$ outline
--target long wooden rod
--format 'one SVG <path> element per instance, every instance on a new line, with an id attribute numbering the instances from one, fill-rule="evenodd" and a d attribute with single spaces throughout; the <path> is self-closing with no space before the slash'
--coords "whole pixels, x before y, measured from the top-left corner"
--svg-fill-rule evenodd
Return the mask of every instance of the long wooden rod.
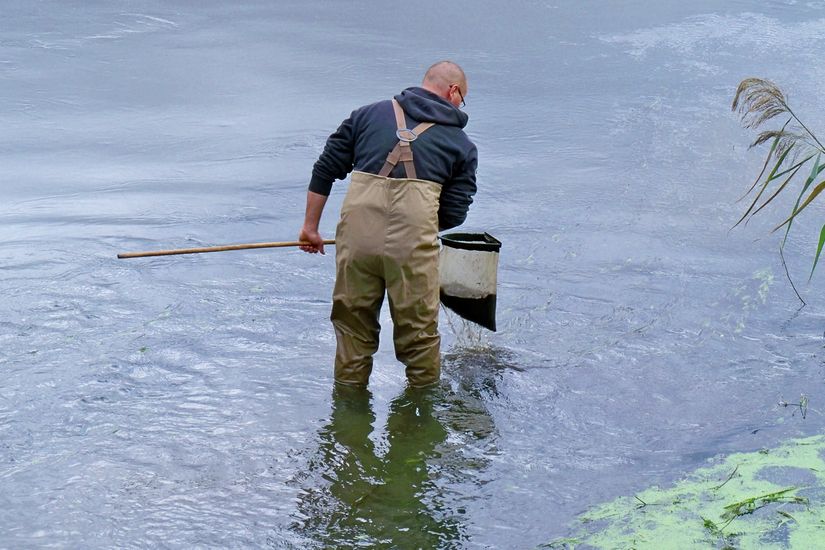
<path id="1" fill-rule="evenodd" d="M 285 242 L 269 242 L 229 245 L 195 248 L 176 249 L 155 251 L 137 252 L 120 253 L 116 256 L 120 259 L 187 254 L 215 252 L 238 250 L 287 247 L 294 247 L 310 243 L 298 241 L 289 241 Z M 324 245 L 334 245 L 336 240 L 323 240 Z"/>

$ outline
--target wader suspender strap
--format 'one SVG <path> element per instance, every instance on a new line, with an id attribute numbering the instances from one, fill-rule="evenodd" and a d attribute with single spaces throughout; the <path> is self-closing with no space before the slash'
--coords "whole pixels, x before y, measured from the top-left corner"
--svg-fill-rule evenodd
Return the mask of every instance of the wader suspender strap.
<path id="1" fill-rule="evenodd" d="M 412 129 L 408 129 L 406 124 L 404 112 L 397 101 L 393 98 L 392 103 L 398 128 L 396 134 L 399 139 L 399 141 L 387 157 L 384 165 L 378 175 L 387 178 L 399 161 L 403 163 L 405 170 L 407 179 L 417 179 L 415 168 L 413 162 L 413 155 L 410 143 L 416 139 L 422 133 L 435 124 L 431 122 L 421 123 Z"/>

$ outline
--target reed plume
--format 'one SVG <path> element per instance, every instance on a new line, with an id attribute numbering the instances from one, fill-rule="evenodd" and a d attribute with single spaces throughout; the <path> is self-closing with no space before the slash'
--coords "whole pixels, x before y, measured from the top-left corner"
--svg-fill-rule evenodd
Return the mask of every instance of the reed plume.
<path id="1" fill-rule="evenodd" d="M 823 150 L 823 146 L 814 135 L 795 114 L 790 107 L 785 95 L 777 85 L 767 80 L 756 78 L 746 78 L 739 84 L 731 107 L 732 111 L 738 112 L 743 126 L 747 128 L 755 129 L 780 115 L 788 115 L 788 119 L 781 128 L 761 132 L 750 146 L 754 147 L 773 139 L 779 140 L 774 154 L 777 158 L 793 147 L 802 146 Z M 791 122 L 795 124 L 788 127 Z"/>

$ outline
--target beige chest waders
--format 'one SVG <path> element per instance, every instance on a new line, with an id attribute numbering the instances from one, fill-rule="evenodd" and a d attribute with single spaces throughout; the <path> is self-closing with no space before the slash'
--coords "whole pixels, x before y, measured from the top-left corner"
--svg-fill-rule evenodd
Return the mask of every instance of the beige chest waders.
<path id="1" fill-rule="evenodd" d="M 439 307 L 438 240 L 438 211 L 441 186 L 431 181 L 416 179 L 411 143 L 433 123 L 421 124 L 411 130 L 407 128 L 403 109 L 393 100 L 399 140 L 379 174 L 353 172 L 350 186 L 343 204 L 336 234 L 336 277 L 331 318 L 337 338 L 335 381 L 343 384 L 364 385 L 368 382 L 379 340 L 379 312 L 386 292 L 394 327 L 395 357 L 406 366 L 406 374 L 411 386 L 423 386 L 436 382 L 440 375 L 440 338 L 437 325 Z M 400 161 L 406 172 L 406 178 L 390 178 L 389 174 Z"/>

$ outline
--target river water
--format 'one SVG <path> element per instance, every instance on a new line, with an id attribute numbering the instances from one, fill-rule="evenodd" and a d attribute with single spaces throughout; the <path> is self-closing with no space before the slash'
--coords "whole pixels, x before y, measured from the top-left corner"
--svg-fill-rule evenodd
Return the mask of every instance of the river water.
<path id="1" fill-rule="evenodd" d="M 510 3 L 477 2 L 189 1 L 0 1 L 0 469 L 0 548 L 292 548 L 349 546 L 471 548 L 531 548 L 566 535 L 575 516 L 599 503 L 655 485 L 670 485 L 714 456 L 775 445 L 787 438 L 822 433 L 823 269 L 806 284 L 818 229 L 813 211 L 796 224 L 784 256 L 806 305 L 804 309 L 787 281 L 772 228 L 791 206 L 787 201 L 731 231 L 745 205 L 736 202 L 758 171 L 764 150 L 747 151 L 754 134 L 741 128 L 729 106 L 738 81 L 752 75 L 779 82 L 808 126 L 821 129 L 825 1 L 618 2 L 526 0 Z M 445 57 L 461 63 L 469 75 L 468 132 L 480 149 L 479 192 L 463 230 L 489 232 L 503 242 L 499 275 L 498 333 L 487 333 L 442 313 L 445 361 L 442 387 L 422 394 L 406 390 L 403 370 L 393 359 L 388 311 L 369 393 L 333 393 L 334 336 L 328 321 L 335 254 L 319 257 L 285 249 L 132 260 L 116 260 L 118 252 L 296 238 L 302 218 L 306 184 L 326 137 L 352 109 L 416 84 L 427 65 Z M 347 184 L 335 186 L 321 228 L 331 237 Z M 809 398 L 807 414 L 779 402 L 797 402 Z"/>

